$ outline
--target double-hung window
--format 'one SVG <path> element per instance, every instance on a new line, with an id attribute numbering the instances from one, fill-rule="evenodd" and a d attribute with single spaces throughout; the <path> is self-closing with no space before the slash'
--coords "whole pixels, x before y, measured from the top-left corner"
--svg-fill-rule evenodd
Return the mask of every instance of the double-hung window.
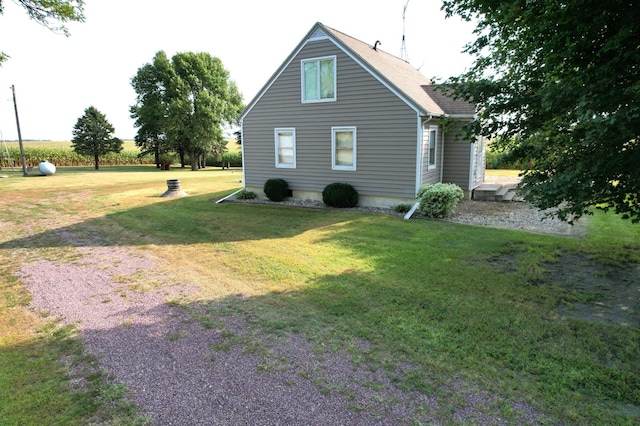
<path id="1" fill-rule="evenodd" d="M 296 168 L 296 135 L 295 128 L 276 128 L 274 132 L 275 136 L 275 166 L 279 168 Z"/>
<path id="2" fill-rule="evenodd" d="M 428 131 L 428 151 L 427 155 L 428 161 L 428 169 L 434 169 L 436 166 L 437 150 L 437 146 L 438 126 L 429 126 Z"/>
<path id="3" fill-rule="evenodd" d="M 332 127 L 332 170 L 356 170 L 356 146 L 357 134 L 356 127 Z"/>
<path id="4" fill-rule="evenodd" d="M 325 57 L 306 60 L 301 61 L 302 77 L 302 103 L 313 102 L 324 102 L 336 100 L 336 56 Z"/>

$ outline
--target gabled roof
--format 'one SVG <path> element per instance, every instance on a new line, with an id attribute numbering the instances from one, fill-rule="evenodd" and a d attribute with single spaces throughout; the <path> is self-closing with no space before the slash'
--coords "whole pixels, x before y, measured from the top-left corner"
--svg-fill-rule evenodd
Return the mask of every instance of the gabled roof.
<path id="1" fill-rule="evenodd" d="M 317 22 L 254 99 L 250 102 L 241 117 L 245 115 L 280 74 L 308 41 L 317 34 L 324 34 L 346 53 L 361 64 L 366 69 L 408 102 L 423 115 L 432 115 L 437 116 L 448 115 L 468 117 L 472 117 L 476 111 L 473 104 L 446 96 L 434 86 L 429 79 L 407 62 L 378 48 Z"/>

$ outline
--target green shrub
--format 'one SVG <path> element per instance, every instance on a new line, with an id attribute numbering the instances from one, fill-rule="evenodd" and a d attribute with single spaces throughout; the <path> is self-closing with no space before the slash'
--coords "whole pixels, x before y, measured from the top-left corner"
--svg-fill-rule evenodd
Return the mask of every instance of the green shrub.
<path id="1" fill-rule="evenodd" d="M 285 199 L 288 195 L 288 186 L 287 182 L 283 179 L 279 178 L 273 178 L 266 181 L 263 189 L 268 199 L 275 202 L 279 202 Z"/>
<path id="2" fill-rule="evenodd" d="M 420 203 L 418 211 L 427 216 L 437 218 L 442 218 L 450 216 L 454 211 L 456 204 L 464 198 L 464 192 L 458 185 L 450 183 L 437 183 L 435 184 L 426 184 L 421 186 L 418 192 L 417 197 Z"/>
<path id="3" fill-rule="evenodd" d="M 526 152 L 519 152 L 522 150 L 518 148 L 509 150 L 494 147 L 494 143 L 487 146 L 485 160 L 487 169 L 507 169 L 514 170 L 535 169 L 535 163 L 531 160 L 525 160 L 520 157 L 525 156 Z"/>
<path id="4" fill-rule="evenodd" d="M 243 189 L 235 195 L 236 198 L 241 199 L 254 199 L 256 198 L 256 194 L 254 192 Z"/>
<path id="5" fill-rule="evenodd" d="M 358 194 L 354 187 L 349 184 L 343 183 L 333 183 L 326 186 L 322 192 L 323 202 L 330 207 L 347 208 L 358 206 Z"/>
<path id="6" fill-rule="evenodd" d="M 412 206 L 413 205 L 409 204 L 403 203 L 404 204 L 399 204 L 394 207 L 394 211 L 398 213 L 407 213 L 411 210 Z"/>

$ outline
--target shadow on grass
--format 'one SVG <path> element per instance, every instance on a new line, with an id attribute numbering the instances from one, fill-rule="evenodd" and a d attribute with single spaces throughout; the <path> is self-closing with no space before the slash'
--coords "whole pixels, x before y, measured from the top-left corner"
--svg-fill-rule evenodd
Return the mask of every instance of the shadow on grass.
<path id="1" fill-rule="evenodd" d="M 259 413 L 270 423 L 299 421 L 308 424 L 351 423 L 352 415 L 364 424 L 375 424 L 376 416 L 393 414 L 397 394 L 373 393 L 372 400 L 360 395 L 368 388 L 394 392 L 392 384 L 420 393 L 408 395 L 413 417 L 433 422 L 459 421 L 458 415 L 479 423 L 495 422 L 503 414 L 516 422 L 536 413 L 529 408 L 515 410 L 521 398 L 567 422 L 638 419 L 640 380 L 637 355 L 640 338 L 637 328 L 595 324 L 558 318 L 556 308 L 566 291 L 560 286 L 546 286 L 528 281 L 526 269 L 553 258 L 559 248 L 576 248 L 577 241 L 494 229 L 482 229 L 441 222 L 410 222 L 349 211 L 324 212 L 256 205 L 211 202 L 224 194 L 220 193 L 164 201 L 3 243 L 0 248 L 107 247 L 148 244 L 171 246 L 266 240 L 289 250 L 288 241 L 311 230 L 318 231 L 310 250 L 320 251 L 327 244 L 344 249 L 331 260 L 337 264 L 346 255 L 353 264 L 341 272 L 319 268 L 296 276 L 301 285 L 295 290 L 252 297 L 232 297 L 182 305 L 180 310 L 162 303 L 152 308 L 124 303 L 122 307 L 102 295 L 91 303 L 116 311 L 99 316 L 116 322 L 103 327 L 91 327 L 89 320 L 79 318 L 87 347 L 103 359 L 103 365 L 131 385 L 138 401 L 156 408 L 169 420 L 188 422 L 197 412 L 239 421 L 243 413 Z M 349 376 L 346 383 L 330 370 L 344 361 L 367 370 L 382 372 L 380 376 Z M 486 259 L 516 253 L 516 273 L 505 273 Z M 467 385 L 496 391 L 471 393 L 477 405 L 469 401 Z M 313 412 L 340 415 L 338 420 L 314 417 Z M 69 303 L 89 303 L 69 295 Z M 299 405 L 289 402 L 293 397 L 301 397 Z M 396 370 L 402 364 L 410 367 L 405 372 Z"/>
<path id="2" fill-rule="evenodd" d="M 82 339 L 89 351 L 101 360 L 101 366 L 133 392 L 133 400 L 142 407 L 149 407 L 162 423 L 195 423 L 240 424 L 248 422 L 321 425 L 336 424 L 485 423 L 533 424 L 548 421 L 624 423 L 640 417 L 635 336 L 636 331 L 538 317 L 543 313 L 531 303 L 500 297 L 507 287 L 499 283 L 492 288 L 457 283 L 425 285 L 409 280 L 390 282 L 367 273 L 348 271 L 341 274 L 319 276 L 301 290 L 247 297 L 240 295 L 188 303 L 164 302 L 165 287 L 145 293 L 119 291 L 114 297 L 74 298 L 72 294 L 61 295 L 73 312 L 84 312 L 93 318 L 67 319 L 83 330 Z"/>
<path id="3" fill-rule="evenodd" d="M 158 198 L 163 201 L 110 214 L 100 218 L 87 220 L 77 224 L 52 229 L 23 238 L 13 239 L 0 244 L 0 249 L 50 247 L 96 247 L 116 245 L 139 245 L 143 243 L 162 245 L 209 243 L 286 238 L 320 227 L 330 226 L 340 222 L 352 220 L 364 214 L 356 212 L 338 212 L 328 215 L 322 212 L 275 206 L 255 205 L 226 202 L 215 205 L 215 201 L 228 194 L 228 192 L 175 198 Z"/>

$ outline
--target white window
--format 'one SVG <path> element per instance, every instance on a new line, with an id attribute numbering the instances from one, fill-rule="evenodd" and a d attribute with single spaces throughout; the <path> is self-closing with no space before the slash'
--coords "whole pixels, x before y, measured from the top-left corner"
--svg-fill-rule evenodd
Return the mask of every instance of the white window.
<path id="1" fill-rule="evenodd" d="M 279 168 L 296 168 L 296 135 L 295 128 L 275 128 L 275 165 Z"/>
<path id="2" fill-rule="evenodd" d="M 332 170 L 356 170 L 356 127 L 332 127 Z"/>
<path id="3" fill-rule="evenodd" d="M 428 169 L 432 169 L 436 168 L 437 148 L 438 126 L 429 126 L 428 133 L 428 150 L 427 154 L 428 162 Z"/>
<path id="4" fill-rule="evenodd" d="M 301 61 L 302 77 L 302 102 L 323 102 L 336 100 L 336 56 L 326 57 Z"/>

